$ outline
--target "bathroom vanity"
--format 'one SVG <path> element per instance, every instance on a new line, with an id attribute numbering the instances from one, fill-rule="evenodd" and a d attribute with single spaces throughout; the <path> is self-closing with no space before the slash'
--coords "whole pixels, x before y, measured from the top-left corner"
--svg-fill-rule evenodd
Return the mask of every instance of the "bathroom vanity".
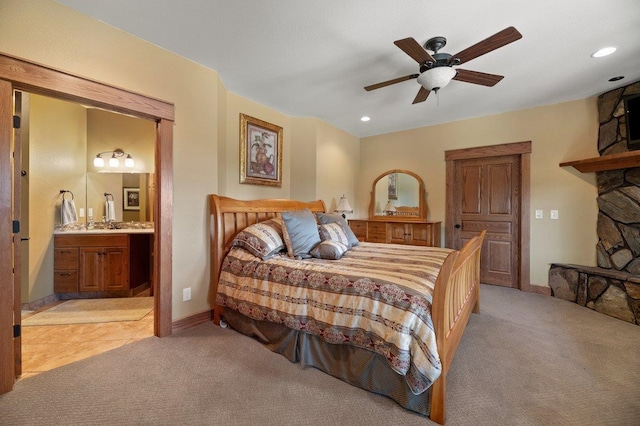
<path id="1" fill-rule="evenodd" d="M 58 231 L 54 235 L 54 293 L 60 293 L 85 295 L 91 292 L 91 297 L 112 296 L 124 297 L 133 296 L 151 287 L 152 277 L 153 229 L 109 229 L 89 230 L 83 229 Z"/>

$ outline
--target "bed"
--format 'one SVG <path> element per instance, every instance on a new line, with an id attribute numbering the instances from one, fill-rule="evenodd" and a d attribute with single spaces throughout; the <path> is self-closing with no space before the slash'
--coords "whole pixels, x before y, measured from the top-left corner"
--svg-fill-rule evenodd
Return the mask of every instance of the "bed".
<path id="1" fill-rule="evenodd" d="M 278 199 L 244 201 L 210 194 L 211 234 L 211 273 L 210 296 L 215 324 L 223 321 L 239 332 L 257 338 L 270 349 L 304 366 L 313 366 L 358 387 L 390 397 L 405 408 L 428 416 L 437 423 L 445 423 L 446 377 L 470 314 L 479 312 L 479 261 L 484 232 L 466 242 L 461 250 L 368 243 L 361 243 L 351 248 L 339 259 L 298 259 L 282 254 L 263 258 L 236 244 L 253 224 L 271 224 L 302 210 L 321 215 L 326 210 L 323 201 L 306 202 Z M 369 276 L 362 275 L 361 269 L 368 270 Z M 304 310 L 293 312 L 294 305 Z"/>

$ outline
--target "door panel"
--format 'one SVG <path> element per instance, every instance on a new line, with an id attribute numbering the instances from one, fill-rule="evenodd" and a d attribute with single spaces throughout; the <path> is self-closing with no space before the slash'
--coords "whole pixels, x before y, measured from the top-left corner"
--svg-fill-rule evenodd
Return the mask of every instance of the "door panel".
<path id="1" fill-rule="evenodd" d="M 454 180 L 455 186 L 453 200 L 455 222 L 461 226 L 453 231 L 457 234 L 458 247 L 482 230 L 487 230 L 481 256 L 481 281 L 485 283 L 518 288 L 519 278 L 518 274 L 519 244 L 519 212 L 518 189 L 520 184 L 519 155 L 510 155 L 454 161 Z M 460 206 L 457 210 L 454 206 Z"/>

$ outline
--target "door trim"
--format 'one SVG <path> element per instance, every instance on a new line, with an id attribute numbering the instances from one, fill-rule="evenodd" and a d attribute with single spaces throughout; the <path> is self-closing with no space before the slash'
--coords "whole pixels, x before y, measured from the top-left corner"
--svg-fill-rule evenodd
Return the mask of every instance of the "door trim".
<path id="1" fill-rule="evenodd" d="M 463 149 L 445 151 L 446 171 L 445 241 L 445 247 L 453 247 L 453 234 L 452 229 L 454 222 L 453 196 L 454 180 L 454 162 L 460 160 L 473 159 L 509 155 L 518 155 L 520 159 L 521 180 L 519 189 L 520 199 L 520 214 L 519 221 L 520 225 L 519 252 L 519 279 L 518 288 L 523 291 L 531 291 L 530 280 L 530 184 L 531 170 L 530 166 L 531 146 L 531 141 L 520 142 Z"/>
<path id="2" fill-rule="evenodd" d="M 172 237 L 173 139 L 174 107 L 172 103 L 156 99 L 28 61 L 0 53 L 0 165 L 0 217 L 0 235 L 5 236 L 11 235 L 12 168 L 6 167 L 11 161 L 13 89 L 84 104 L 155 121 L 157 125 L 155 153 L 156 173 L 156 185 L 154 245 L 154 309 L 154 334 L 159 337 L 168 336 L 172 331 Z M 13 318 L 14 288 L 12 268 L 12 244 L 10 238 L 2 237 L 0 241 L 0 335 L 0 358 L 4 360 L 0 366 L 0 394 L 11 390 L 14 382 L 13 356 L 4 356 L 13 353 Z"/>

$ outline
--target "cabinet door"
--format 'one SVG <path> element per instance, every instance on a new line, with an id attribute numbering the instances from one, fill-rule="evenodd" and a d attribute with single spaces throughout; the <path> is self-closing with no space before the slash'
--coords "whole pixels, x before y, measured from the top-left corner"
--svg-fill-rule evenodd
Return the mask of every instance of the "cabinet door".
<path id="1" fill-rule="evenodd" d="M 415 245 L 434 246 L 433 235 L 433 226 L 430 224 L 411 224 L 410 240 L 410 244 Z"/>
<path id="2" fill-rule="evenodd" d="M 405 244 L 408 236 L 408 228 L 412 225 L 407 225 L 403 223 L 387 223 L 388 235 L 388 242 L 394 244 Z"/>
<path id="3" fill-rule="evenodd" d="M 128 270 L 128 250 L 125 248 L 104 248 L 102 257 L 103 285 L 103 291 L 126 290 L 130 289 L 128 281 L 129 277 Z"/>
<path id="4" fill-rule="evenodd" d="M 80 291 L 102 291 L 102 253 L 104 249 L 99 247 L 84 247 L 80 249 L 79 287 Z"/>

